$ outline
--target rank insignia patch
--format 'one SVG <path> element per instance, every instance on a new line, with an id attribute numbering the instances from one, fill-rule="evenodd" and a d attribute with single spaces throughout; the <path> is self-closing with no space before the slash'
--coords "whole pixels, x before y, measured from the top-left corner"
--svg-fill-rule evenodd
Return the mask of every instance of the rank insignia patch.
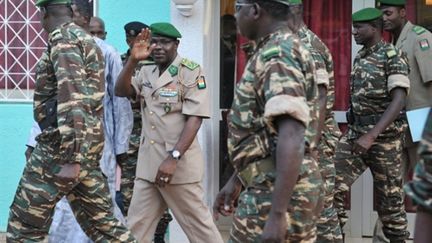
<path id="1" fill-rule="evenodd" d="M 421 50 L 424 51 L 430 49 L 430 47 L 429 43 L 427 39 L 423 39 L 419 42 Z"/>
<path id="2" fill-rule="evenodd" d="M 397 54 L 395 50 L 389 50 L 391 51 L 387 51 L 387 56 L 390 58 L 396 55 Z"/>
<path id="3" fill-rule="evenodd" d="M 177 67 L 173 65 L 171 65 L 168 69 L 168 70 L 172 77 L 178 74 L 178 67 Z"/>

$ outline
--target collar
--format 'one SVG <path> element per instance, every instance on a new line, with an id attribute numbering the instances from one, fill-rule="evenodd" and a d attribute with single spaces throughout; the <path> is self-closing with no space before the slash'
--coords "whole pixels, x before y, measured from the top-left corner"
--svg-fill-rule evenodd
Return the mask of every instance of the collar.
<path id="1" fill-rule="evenodd" d="M 408 34 L 412 29 L 414 25 L 408 20 L 402 30 L 398 38 L 398 39 L 395 44 L 396 47 L 400 48 L 403 41 L 407 38 Z M 392 39 L 392 43 L 394 43 L 393 37 Z"/>
<path id="2" fill-rule="evenodd" d="M 177 53 L 176 57 L 175 58 L 172 62 L 164 72 L 168 72 L 169 67 L 173 65 L 178 67 L 180 64 L 183 58 Z M 155 65 L 154 69 L 152 71 L 153 73 L 157 71 L 159 75 L 159 69 L 157 65 Z"/>
<path id="3" fill-rule="evenodd" d="M 359 52 L 360 57 L 365 57 L 375 52 L 376 52 L 385 44 L 383 40 L 380 40 L 379 42 L 372 46 L 373 47 L 367 48 L 363 47 Z"/>
<path id="4" fill-rule="evenodd" d="M 284 32 L 285 32 L 289 31 L 288 27 L 280 27 L 275 31 L 259 39 L 259 41 L 257 43 L 255 50 L 255 52 L 259 49 L 263 47 L 267 42 L 275 36 L 280 35 Z"/>

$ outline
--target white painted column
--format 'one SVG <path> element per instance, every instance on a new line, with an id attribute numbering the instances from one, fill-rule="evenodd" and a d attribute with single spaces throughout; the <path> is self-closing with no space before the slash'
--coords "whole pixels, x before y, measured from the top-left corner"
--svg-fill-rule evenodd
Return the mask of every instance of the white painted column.
<path id="1" fill-rule="evenodd" d="M 218 140 L 219 128 L 219 60 L 219 14 L 215 16 L 215 8 L 219 9 L 219 0 L 211 1 L 198 0 L 194 5 L 191 16 L 187 17 L 183 16 L 176 8 L 174 3 L 171 3 L 171 23 L 181 32 L 182 36 L 178 51 L 181 56 L 192 60 L 203 66 L 206 77 L 207 86 L 210 90 L 210 96 L 211 110 L 212 118 L 204 121 L 198 134 L 198 138 L 204 154 L 205 162 L 205 172 L 203 182 L 205 193 L 205 201 L 210 209 L 218 186 L 219 146 Z M 170 226 L 170 242 L 189 242 L 177 222 L 174 219 Z"/>

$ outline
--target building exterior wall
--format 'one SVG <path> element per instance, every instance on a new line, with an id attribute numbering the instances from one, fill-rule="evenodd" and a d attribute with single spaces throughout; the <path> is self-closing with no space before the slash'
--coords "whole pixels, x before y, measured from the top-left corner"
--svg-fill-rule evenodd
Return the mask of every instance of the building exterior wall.
<path id="1" fill-rule="evenodd" d="M 120 53 L 124 53 L 128 48 L 125 41 L 125 33 L 123 27 L 126 23 L 133 21 L 139 21 L 149 25 L 155 22 L 170 22 L 170 0 L 159 0 L 155 1 L 145 0 L 147 1 L 139 0 L 125 0 L 121 1 L 115 0 L 97 0 L 95 11 L 97 16 L 101 17 L 105 22 L 106 26 L 106 30 L 108 33 L 106 41 L 115 47 Z"/>
<path id="2" fill-rule="evenodd" d="M 6 103 L 0 97 L 0 176 L 0 231 L 5 231 L 8 217 L 9 207 L 13 199 L 17 185 L 22 173 L 25 163 L 24 151 L 26 150 L 25 144 L 27 140 L 32 123 L 33 116 L 31 97 L 27 101 L 18 103 L 10 100 Z M 125 23 L 138 20 L 147 24 L 162 21 L 170 22 L 170 0 L 147 1 L 137 0 L 116 1 L 114 0 L 98 0 L 96 11 L 97 15 L 104 19 L 108 33 L 107 41 L 118 49 L 120 53 L 127 51 L 127 46 L 125 42 L 125 36 L 123 27 Z M 10 3 L 15 3 L 15 0 L 8 0 L 0 3 L 5 6 Z M 4 67 L 4 62 L 1 58 L 0 66 Z M 3 11 L 0 17 L 4 17 Z M 4 43 L 3 37 L 1 42 Z"/>

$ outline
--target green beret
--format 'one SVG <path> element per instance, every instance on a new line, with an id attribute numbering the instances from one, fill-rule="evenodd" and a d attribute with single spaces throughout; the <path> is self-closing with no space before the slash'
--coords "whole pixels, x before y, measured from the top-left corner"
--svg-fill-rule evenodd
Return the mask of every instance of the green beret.
<path id="1" fill-rule="evenodd" d="M 177 39 L 177 38 L 181 38 L 182 36 L 180 33 L 172 24 L 164 22 L 159 22 L 161 23 L 155 23 L 150 26 L 150 29 L 152 33 L 152 35 L 161 36 Z"/>
<path id="2" fill-rule="evenodd" d="M 405 6 L 406 2 L 406 0 L 379 0 L 378 2 L 379 6 L 385 5 L 394 6 Z"/>
<path id="3" fill-rule="evenodd" d="M 368 22 L 382 17 L 382 13 L 379 9 L 373 8 L 364 8 L 352 14 L 352 22 Z"/>
<path id="4" fill-rule="evenodd" d="M 71 0 L 37 0 L 35 4 L 37 7 L 41 7 L 49 5 L 58 4 L 71 4 Z"/>
<path id="5" fill-rule="evenodd" d="M 142 31 L 140 30 L 148 28 L 150 27 L 145 24 L 137 21 L 132 21 L 134 22 L 130 22 L 125 25 L 124 28 L 126 35 L 129 36 L 135 37 Z"/>
<path id="6" fill-rule="evenodd" d="M 290 6 L 291 5 L 297 5 L 302 4 L 302 0 L 272 0 L 272 1 L 281 3 L 282 4 Z"/>

